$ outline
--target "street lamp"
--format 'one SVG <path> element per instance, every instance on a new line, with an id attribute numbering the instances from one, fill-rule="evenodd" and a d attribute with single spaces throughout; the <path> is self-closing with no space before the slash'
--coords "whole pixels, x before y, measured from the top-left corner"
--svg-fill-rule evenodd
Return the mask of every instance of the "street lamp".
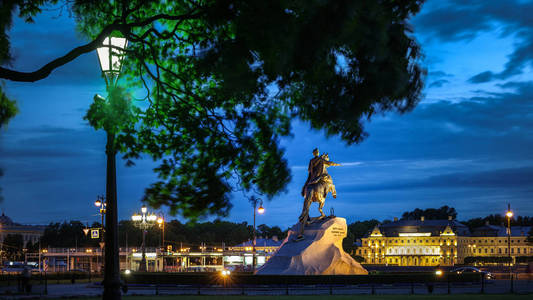
<path id="1" fill-rule="evenodd" d="M 114 133 L 107 131 L 107 135 L 106 154 L 107 158 L 106 175 L 106 205 L 105 248 L 104 281 L 103 299 L 121 299 L 120 284 L 118 239 L 118 223 L 117 202 L 116 179 L 116 156 L 117 150 L 114 144 Z M 121 68 L 127 42 L 126 38 L 114 37 L 109 36 L 104 39 L 102 46 L 97 48 L 97 53 L 101 69 L 108 89 L 116 84 Z"/>
<path id="2" fill-rule="evenodd" d="M 97 47 L 97 53 L 102 71 L 103 72 L 105 81 L 107 86 L 113 86 L 115 85 L 121 70 L 122 65 L 122 61 L 124 57 L 124 51 L 127 46 L 128 42 L 126 38 L 118 37 L 106 37 L 103 42 L 102 47 Z"/>
<path id="3" fill-rule="evenodd" d="M 508 248 L 509 268 L 509 276 L 512 281 L 512 269 L 511 264 L 512 266 L 511 247 L 511 219 L 513 216 L 513 212 L 512 212 L 510 207 L 510 203 L 508 203 L 508 209 L 506 213 L 507 221 L 507 230 L 508 244 Z"/>
<path id="4" fill-rule="evenodd" d="M 253 232 L 252 253 L 252 272 L 255 272 L 256 264 L 256 210 L 258 214 L 262 214 L 266 211 L 262 205 L 262 200 L 258 199 L 259 198 L 252 197 L 251 202 L 252 200 L 253 206 Z M 257 207 L 257 202 L 260 201 L 260 204 L 258 209 Z"/>
<path id="5" fill-rule="evenodd" d="M 166 250 L 165 249 L 165 241 L 164 237 L 165 223 L 163 216 L 161 216 L 157 218 L 157 223 L 159 227 L 161 230 L 161 248 L 160 252 L 162 253 L 162 267 L 163 273 L 165 270 L 165 256 L 164 254 Z"/>
<path id="6" fill-rule="evenodd" d="M 106 213 L 106 207 L 107 205 L 105 201 L 105 197 L 103 195 L 99 195 L 98 194 L 97 199 L 94 203 L 95 206 L 99 208 L 99 212 L 101 216 L 101 219 L 102 233 L 104 229 L 104 217 Z M 103 233 L 101 237 L 102 239 L 102 243 L 103 241 Z"/>
<path id="7" fill-rule="evenodd" d="M 103 255 L 105 243 L 104 240 L 104 218 L 106 211 L 106 205 L 105 198 L 103 195 L 99 195 L 98 194 L 97 199 L 94 203 L 95 206 L 99 208 L 99 212 L 101 216 L 101 226 L 102 228 L 100 238 L 100 246 L 102 253 L 102 257 L 106 257 Z M 98 261 L 98 257 L 97 255 L 97 259 Z"/>
<path id="8" fill-rule="evenodd" d="M 145 272 L 147 271 L 146 266 L 145 238 L 147 229 L 151 227 L 155 224 L 157 220 L 157 216 L 152 213 L 148 213 L 147 207 L 144 204 L 141 209 L 141 214 L 136 213 L 132 215 L 132 220 L 134 223 L 134 225 L 142 230 L 142 258 L 139 267 L 138 271 Z"/>
<path id="9" fill-rule="evenodd" d="M 157 223 L 158 225 L 161 230 L 161 246 L 164 250 L 165 246 L 164 241 L 165 241 L 164 237 L 164 233 L 165 223 L 164 218 L 161 216 L 157 218 Z"/>

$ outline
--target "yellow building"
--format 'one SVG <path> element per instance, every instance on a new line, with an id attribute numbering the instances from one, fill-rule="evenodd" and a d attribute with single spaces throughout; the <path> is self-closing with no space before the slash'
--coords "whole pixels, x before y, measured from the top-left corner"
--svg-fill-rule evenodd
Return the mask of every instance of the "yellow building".
<path id="1" fill-rule="evenodd" d="M 486 224 L 485 225 L 474 229 L 471 236 L 468 240 L 468 244 L 464 245 L 460 251 L 472 261 L 481 263 L 486 262 L 490 262 L 490 257 L 509 257 L 509 250 L 513 262 L 520 261 L 520 258 L 529 257 L 533 256 L 533 245 L 527 243 L 527 236 L 532 227 L 525 226 L 512 226 L 510 240 L 508 239 L 507 228 L 503 226 L 497 226 Z"/>
<path id="2" fill-rule="evenodd" d="M 362 239 L 362 245 L 356 250 L 356 254 L 364 258 L 364 264 L 400 266 L 451 266 L 465 263 L 465 258 L 469 257 L 469 261 L 474 261 L 480 256 L 489 256 L 498 257 L 507 256 L 507 235 L 505 227 L 488 225 L 478 228 L 471 234 L 469 230 L 465 225 L 450 218 L 446 220 L 425 220 L 422 216 L 421 220 L 402 220 L 376 226 L 367 236 Z M 511 234 L 511 255 L 514 261 L 519 256 L 533 256 L 533 246 L 526 244 L 526 238 L 530 227 L 512 227 Z"/>

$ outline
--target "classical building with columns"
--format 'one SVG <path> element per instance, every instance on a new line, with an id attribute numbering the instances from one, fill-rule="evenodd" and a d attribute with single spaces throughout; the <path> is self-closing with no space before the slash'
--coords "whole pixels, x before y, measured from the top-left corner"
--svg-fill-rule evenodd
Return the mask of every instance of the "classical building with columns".
<path id="1" fill-rule="evenodd" d="M 21 235 L 25 247 L 29 243 L 33 244 L 39 241 L 40 237 L 44 234 L 45 226 L 35 225 L 26 225 L 20 224 L 13 222 L 11 218 L 10 218 L 3 213 L 0 217 L 0 243 L 3 243 L 4 239 L 9 235 Z"/>
<path id="2" fill-rule="evenodd" d="M 508 257 L 508 248 L 514 263 L 519 258 L 533 256 L 533 246 L 528 244 L 526 240 L 530 227 L 511 227 L 511 243 L 509 248 L 506 228 L 501 226 L 486 225 L 476 229 L 472 232 L 463 224 L 450 218 L 446 220 L 425 220 L 423 216 L 420 220 L 396 220 L 390 223 L 378 225 L 362 239 L 361 247 L 356 250 L 356 254 L 364 259 L 365 264 L 400 266 L 451 266 L 465 263 L 466 257 L 468 262 L 482 261 L 491 262 L 487 257 Z"/>

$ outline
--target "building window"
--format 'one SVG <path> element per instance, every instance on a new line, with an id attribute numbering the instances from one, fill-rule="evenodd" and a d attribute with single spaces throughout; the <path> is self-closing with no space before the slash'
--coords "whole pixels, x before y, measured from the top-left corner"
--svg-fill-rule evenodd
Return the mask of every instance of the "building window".
<path id="1" fill-rule="evenodd" d="M 520 248 L 517 248 L 517 253 L 520 254 Z"/>
<path id="2" fill-rule="evenodd" d="M 511 248 L 511 254 L 514 254 L 514 248 Z"/>
<path id="3" fill-rule="evenodd" d="M 501 248 L 498 249 L 498 250 L 499 255 L 500 254 L 502 253 Z"/>
<path id="4" fill-rule="evenodd" d="M 487 254 L 488 253 L 488 249 L 486 247 L 485 249 L 485 253 Z"/>
<path id="5" fill-rule="evenodd" d="M 494 253 L 494 248 L 491 248 L 491 253 Z"/>

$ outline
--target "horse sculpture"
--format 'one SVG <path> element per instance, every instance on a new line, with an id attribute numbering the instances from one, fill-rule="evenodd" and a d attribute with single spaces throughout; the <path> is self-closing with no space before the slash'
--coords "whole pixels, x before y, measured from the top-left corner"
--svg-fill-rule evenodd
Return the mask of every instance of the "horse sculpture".
<path id="1" fill-rule="evenodd" d="M 305 192 L 305 197 L 302 212 L 299 218 L 299 222 L 306 222 L 309 217 L 309 209 L 312 202 L 317 202 L 319 205 L 318 209 L 321 215 L 317 219 L 321 219 L 327 216 L 323 213 L 323 207 L 325 203 L 325 199 L 328 193 L 332 194 L 333 198 L 336 198 L 336 190 L 330 175 L 325 176 L 318 182 L 307 186 Z"/>
<path id="2" fill-rule="evenodd" d="M 330 161 L 327 153 L 320 156 L 320 160 L 317 164 L 318 169 L 315 178 L 305 185 L 303 190 L 304 198 L 304 203 L 301 215 L 300 214 L 299 221 L 301 225 L 298 239 L 302 239 L 305 225 L 306 225 L 309 219 L 309 210 L 310 206 L 313 202 L 317 202 L 319 205 L 318 209 L 320 213 L 320 216 L 310 220 L 311 223 L 318 220 L 325 218 L 326 216 L 323 211 L 323 208 L 327 194 L 331 193 L 334 199 L 336 196 L 336 190 L 331 177 L 325 169 L 330 166 L 337 166 L 341 165 Z"/>

